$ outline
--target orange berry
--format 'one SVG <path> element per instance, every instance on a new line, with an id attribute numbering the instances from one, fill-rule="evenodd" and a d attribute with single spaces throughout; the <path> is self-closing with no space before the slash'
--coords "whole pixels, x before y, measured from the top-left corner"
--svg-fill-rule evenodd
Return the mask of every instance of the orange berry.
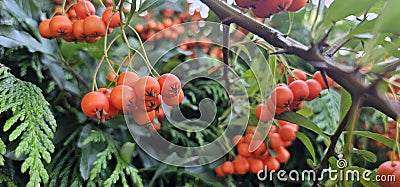
<path id="1" fill-rule="evenodd" d="M 292 126 L 286 125 L 285 126 L 281 126 L 281 128 L 279 128 L 278 132 L 280 136 L 280 138 L 284 141 L 293 141 L 296 137 L 295 130 Z"/>
<path id="2" fill-rule="evenodd" d="M 250 156 L 252 154 L 249 151 L 249 144 L 245 143 L 239 143 L 237 146 L 237 148 L 238 154 L 243 156 L 246 157 Z"/>
<path id="3" fill-rule="evenodd" d="M 222 170 L 224 173 L 229 175 L 230 174 L 234 174 L 235 172 L 234 164 L 230 161 L 226 161 L 222 166 Z"/>

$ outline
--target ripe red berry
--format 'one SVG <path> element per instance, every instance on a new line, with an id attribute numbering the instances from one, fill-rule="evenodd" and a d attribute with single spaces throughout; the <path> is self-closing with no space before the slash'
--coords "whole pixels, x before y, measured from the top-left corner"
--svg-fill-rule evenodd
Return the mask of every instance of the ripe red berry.
<path id="1" fill-rule="evenodd" d="M 291 83 L 290 82 L 289 89 L 292 91 L 293 95 L 294 101 L 301 101 L 308 97 L 309 95 L 309 90 L 308 86 L 306 82 L 302 80 L 296 80 Z"/>
<path id="2" fill-rule="evenodd" d="M 278 115 L 283 113 L 289 111 L 289 108 L 287 107 L 276 107 L 275 111 L 275 115 Z"/>
<path id="3" fill-rule="evenodd" d="M 279 107 L 288 107 L 293 102 L 294 98 L 292 91 L 287 87 L 283 86 L 279 86 L 281 87 L 277 87 L 272 91 L 271 96 L 272 100 L 278 108 Z"/>
<path id="4" fill-rule="evenodd" d="M 249 151 L 249 144 L 245 143 L 239 143 L 237 146 L 237 148 L 238 154 L 243 156 L 246 157 L 250 156 L 252 154 Z"/>
<path id="5" fill-rule="evenodd" d="M 273 149 L 275 149 L 283 145 L 282 139 L 281 138 L 279 134 L 277 133 L 272 133 L 268 135 L 269 139 L 269 147 Z"/>
<path id="6" fill-rule="evenodd" d="M 111 7 L 109 7 L 103 12 L 102 17 L 103 22 L 107 25 L 109 22 L 109 27 L 112 28 L 118 27 L 120 24 L 120 14 L 117 10 L 117 12 L 113 12 L 113 8 Z"/>
<path id="7" fill-rule="evenodd" d="M 318 71 L 314 73 L 313 78 L 315 80 L 321 85 L 322 89 L 326 89 L 332 86 L 333 84 L 333 80 L 329 77 L 326 75 L 327 82 L 328 84 L 325 83 L 322 73 L 319 71 Z"/>
<path id="8" fill-rule="evenodd" d="M 244 175 L 248 170 L 249 172 L 250 166 L 249 161 L 244 157 L 240 155 L 237 155 L 237 156 L 234 161 L 232 161 L 234 165 L 235 173 L 237 174 Z"/>
<path id="9" fill-rule="evenodd" d="M 290 105 L 289 109 L 291 109 L 289 110 L 295 112 L 301 110 L 303 107 L 303 101 L 295 101 Z"/>
<path id="10" fill-rule="evenodd" d="M 264 122 L 268 122 L 268 121 L 272 120 L 273 116 L 273 112 L 272 112 L 269 110 L 267 105 L 265 104 L 258 104 L 256 108 L 255 114 L 256 112 L 256 118 L 260 121 Z"/>
<path id="11" fill-rule="evenodd" d="M 297 130 L 293 129 L 295 128 L 289 125 L 284 125 L 286 126 L 281 126 L 281 128 L 279 128 L 278 132 L 280 136 L 283 141 L 293 141 L 296 137 L 295 131 Z"/>
<path id="12" fill-rule="evenodd" d="M 262 160 L 254 158 L 250 158 L 252 159 L 249 159 L 250 166 L 250 170 L 252 173 L 256 173 L 256 175 L 259 171 L 264 169 L 264 164 Z"/>
<path id="13" fill-rule="evenodd" d="M 309 101 L 310 101 L 314 99 L 319 96 L 321 91 L 322 91 L 322 87 L 321 86 L 317 81 L 313 79 L 310 79 L 306 81 L 307 86 L 308 84 L 309 92 L 309 96 L 304 100 Z"/>
<path id="14" fill-rule="evenodd" d="M 49 23 L 49 28 L 51 33 L 53 37 L 58 37 L 69 36 L 72 34 L 73 30 L 72 23 L 68 17 L 67 16 L 57 15 L 52 18 Z"/>
<path id="15" fill-rule="evenodd" d="M 81 19 L 84 19 L 89 16 L 95 14 L 95 8 L 93 4 L 89 1 L 81 1 L 74 5 L 74 8 L 77 16 Z"/>
<path id="16" fill-rule="evenodd" d="M 225 174 L 222 169 L 222 165 L 217 167 L 214 169 L 214 170 L 217 176 L 222 177 L 226 176 L 225 175 Z"/>
<path id="17" fill-rule="evenodd" d="M 394 172 L 398 170 L 400 170 L 400 162 L 398 161 L 386 161 L 379 166 L 377 170 L 377 175 L 380 176 L 386 176 L 393 175 Z M 394 182 L 388 181 L 379 181 L 379 185 L 382 187 L 393 187 L 392 183 Z"/>
<path id="18" fill-rule="evenodd" d="M 161 75 L 158 80 L 157 80 L 160 86 L 161 92 L 161 96 L 169 98 L 174 97 L 178 95 L 180 90 L 181 90 L 181 83 L 178 77 L 172 74 L 168 73 Z"/>
<path id="19" fill-rule="evenodd" d="M 116 109 L 121 110 L 131 110 L 136 108 L 136 95 L 134 91 L 131 87 L 124 85 L 119 85 L 115 87 L 114 87 L 110 95 L 110 101 L 111 103 Z"/>
<path id="20" fill-rule="evenodd" d="M 293 76 L 289 74 L 288 78 L 288 82 L 290 83 L 294 81 L 295 80 L 301 80 L 306 81 L 306 75 L 304 71 L 298 69 L 294 69 L 292 72 L 292 73 L 294 76 L 293 78 Z"/>
<path id="21" fill-rule="evenodd" d="M 48 19 L 41 21 L 39 25 L 39 32 L 42 37 L 46 38 L 51 39 L 53 36 L 50 30 L 49 24 L 51 20 L 52 19 Z"/>
<path id="22" fill-rule="evenodd" d="M 271 156 L 269 156 L 265 161 L 264 159 L 264 163 L 267 168 L 268 171 L 277 170 L 280 168 L 280 164 L 278 160 L 275 158 Z"/>
<path id="23" fill-rule="evenodd" d="M 249 148 L 253 155 L 260 155 L 264 154 L 267 150 L 267 147 L 264 141 L 260 140 L 256 140 L 252 141 L 249 145 Z"/>
<path id="24" fill-rule="evenodd" d="M 292 2 L 290 6 L 285 10 L 292 12 L 293 12 L 297 11 L 301 9 L 305 6 L 308 1 L 309 0 L 292 0 Z"/>
<path id="25" fill-rule="evenodd" d="M 230 161 L 226 161 L 222 166 L 222 170 L 224 173 L 229 175 L 230 174 L 234 174 L 235 172 L 234 164 Z"/>
<path id="26" fill-rule="evenodd" d="M 122 72 L 118 77 L 117 81 L 117 85 L 126 85 L 132 87 L 130 88 L 134 88 L 135 85 L 137 80 L 139 79 L 139 77 L 136 73 L 128 71 L 124 72 Z"/>
<path id="27" fill-rule="evenodd" d="M 103 93 L 97 92 L 88 92 L 82 99 L 81 104 L 81 108 L 82 110 L 85 114 L 86 115 L 91 118 L 96 118 L 99 120 L 103 121 L 106 114 L 108 113 L 109 109 L 109 101 L 107 97 Z"/>
<path id="28" fill-rule="evenodd" d="M 253 4 L 254 4 L 252 0 L 235 0 L 237 6 L 243 8 L 248 8 Z"/>
<path id="29" fill-rule="evenodd" d="M 244 139 L 242 135 L 237 135 L 233 137 L 232 142 L 234 145 L 241 143 L 245 142 L 244 141 Z"/>
<path id="30" fill-rule="evenodd" d="M 277 147 L 279 148 L 275 149 L 277 154 L 276 157 L 276 158 L 280 163 L 284 163 L 288 161 L 290 157 L 290 153 L 289 152 L 286 148 L 282 147 Z"/>

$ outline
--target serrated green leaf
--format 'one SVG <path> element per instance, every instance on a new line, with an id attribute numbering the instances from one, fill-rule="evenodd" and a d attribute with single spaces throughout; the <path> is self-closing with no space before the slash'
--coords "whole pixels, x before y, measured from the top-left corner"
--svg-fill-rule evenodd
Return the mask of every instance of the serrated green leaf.
<path id="1" fill-rule="evenodd" d="M 367 161 L 373 163 L 375 163 L 377 160 L 377 158 L 375 154 L 367 150 L 353 150 L 353 152 L 351 152 L 361 156 Z"/>
<path id="2" fill-rule="evenodd" d="M 324 137 L 329 140 L 329 137 L 325 134 L 321 128 L 320 128 L 313 122 L 307 118 L 301 115 L 294 112 L 286 112 L 282 114 L 274 117 L 277 119 L 284 120 L 298 125 L 302 127 L 306 128 Z"/>
<path id="3" fill-rule="evenodd" d="M 310 139 L 304 134 L 300 132 L 296 132 L 296 137 L 304 144 L 308 151 L 311 155 L 313 160 L 313 163 L 316 163 L 316 155 L 315 150 Z"/>

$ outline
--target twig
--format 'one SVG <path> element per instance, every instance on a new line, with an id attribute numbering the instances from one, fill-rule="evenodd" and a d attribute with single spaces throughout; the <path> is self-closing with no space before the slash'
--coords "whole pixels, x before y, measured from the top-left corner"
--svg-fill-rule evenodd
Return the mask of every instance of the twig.
<path id="1" fill-rule="evenodd" d="M 229 94 L 231 83 L 229 79 L 228 72 L 230 67 L 229 58 L 229 44 L 230 46 L 229 39 L 229 31 L 230 23 L 228 22 L 221 22 L 224 24 L 222 30 L 223 28 L 222 35 L 223 33 L 222 40 L 223 44 L 222 48 L 223 58 L 224 65 L 225 63 L 223 74 L 223 79 L 225 80 L 226 86 L 226 90 L 227 90 Z"/>
<path id="2" fill-rule="evenodd" d="M 330 57 L 331 57 L 338 51 L 346 44 L 350 41 L 350 39 L 346 39 L 340 42 L 336 45 L 331 48 L 325 52 L 326 55 Z"/>
<path id="3" fill-rule="evenodd" d="M 329 37 L 329 36 L 333 29 L 333 25 L 332 27 L 330 27 L 326 34 L 324 36 L 317 44 L 321 53 L 323 52 L 323 47 L 326 47 L 330 45 L 328 43 L 327 45 L 327 41 Z"/>

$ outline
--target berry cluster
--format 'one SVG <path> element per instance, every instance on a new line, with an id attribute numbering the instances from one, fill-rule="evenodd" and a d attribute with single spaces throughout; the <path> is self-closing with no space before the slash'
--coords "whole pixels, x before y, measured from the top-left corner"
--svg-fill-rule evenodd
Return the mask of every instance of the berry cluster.
<path id="1" fill-rule="evenodd" d="M 42 37 L 51 39 L 54 38 L 61 38 L 69 42 L 75 41 L 80 42 L 87 42 L 91 43 L 97 41 L 102 37 L 106 35 L 106 32 L 112 32 L 112 29 L 119 26 L 121 21 L 121 17 L 119 12 L 114 12 L 112 7 L 106 8 L 101 17 L 96 15 L 95 14 L 96 10 L 94 5 L 89 1 L 85 0 L 81 0 L 76 3 L 69 5 L 67 10 L 61 10 L 60 13 L 56 12 L 55 16 L 50 19 L 43 20 L 39 25 L 39 32 Z"/>
<path id="2" fill-rule="evenodd" d="M 296 111 L 300 110 L 303 106 L 303 101 L 310 101 L 314 99 L 319 96 L 321 91 L 330 87 L 333 85 L 333 80 L 327 76 L 326 77 L 328 85 L 325 82 L 322 73 L 319 71 L 315 72 L 312 78 L 307 80 L 306 74 L 300 70 L 296 69 L 292 71 L 293 76 L 289 75 L 288 79 L 289 85 L 283 83 L 279 83 L 267 99 L 266 103 L 258 104 L 256 110 L 256 116 L 258 120 L 265 122 L 272 120 L 274 111 L 276 115 L 289 111 Z"/>
<path id="3" fill-rule="evenodd" d="M 377 170 L 377 176 L 379 176 L 381 177 L 381 181 L 379 181 L 379 185 L 382 187 L 396 187 L 400 186 L 400 177 L 400 161 L 386 161 L 379 166 Z M 395 177 L 391 179 L 391 181 L 388 180 L 390 176 L 394 176 Z M 385 180 L 386 178 L 386 182 Z"/>
<path id="4" fill-rule="evenodd" d="M 238 7 L 245 8 L 251 8 L 252 13 L 256 16 L 262 18 L 267 18 L 274 14 L 284 11 L 294 12 L 299 10 L 303 8 L 309 0 L 235 0 L 236 3 Z"/>
<path id="5" fill-rule="evenodd" d="M 204 54 L 207 54 L 212 57 L 215 57 L 222 60 L 223 58 L 222 48 L 218 46 L 211 46 L 212 42 L 210 38 L 204 37 L 200 37 L 198 38 L 187 38 L 183 39 L 182 43 L 178 46 L 179 49 L 183 51 L 189 51 L 191 55 L 190 56 L 194 58 L 197 58 L 198 56 L 196 48 L 200 48 Z"/>
<path id="6" fill-rule="evenodd" d="M 180 35 L 184 34 L 185 28 L 179 24 L 191 21 L 196 21 L 203 20 L 198 12 L 196 12 L 192 16 L 187 12 L 189 11 L 177 13 L 172 9 L 163 9 L 162 12 L 163 18 L 159 21 L 153 17 L 152 12 L 142 18 L 144 22 L 135 25 L 134 27 L 135 29 L 143 40 L 150 40 L 148 41 L 158 40 L 162 38 L 164 39 L 168 39 L 172 41 L 176 41 Z M 190 29 L 197 32 L 198 29 L 197 25 L 193 24 L 193 28 Z M 154 35 L 158 32 L 164 30 L 161 34 Z M 167 28 L 171 29 L 165 30 Z M 151 36 L 155 35 L 155 37 Z"/>
<path id="7" fill-rule="evenodd" d="M 144 125 L 152 123 L 156 116 L 160 121 L 164 116 L 164 112 L 161 106 L 162 102 L 169 106 L 176 106 L 180 104 L 184 98 L 184 94 L 181 88 L 181 84 L 179 78 L 174 75 L 169 73 L 161 75 L 158 80 L 150 76 L 139 77 L 136 73 L 127 71 L 128 72 L 122 72 L 118 77 L 111 74 L 107 77 L 108 79 L 116 82 L 116 86 L 112 88 L 101 88 L 97 91 L 87 93 L 83 98 L 81 102 L 82 111 L 89 117 L 98 119 L 101 122 L 111 119 L 118 114 L 132 114 L 135 121 L 138 125 Z"/>
<path id="8" fill-rule="evenodd" d="M 280 168 L 280 163 L 284 163 L 288 161 L 290 157 L 290 152 L 285 148 L 291 145 L 296 136 L 295 132 L 300 128 L 295 124 L 280 120 L 276 120 L 279 126 L 273 126 L 266 132 L 268 136 L 268 143 L 264 142 L 261 138 L 260 133 L 256 131 L 254 127 L 247 127 L 245 136 L 237 135 L 233 138 L 233 144 L 235 144 L 238 155 L 233 161 L 225 161 L 222 165 L 218 166 L 214 169 L 217 175 L 221 177 L 231 174 L 245 175 L 249 171 L 255 174 L 266 167 L 268 171 L 277 170 Z"/>

